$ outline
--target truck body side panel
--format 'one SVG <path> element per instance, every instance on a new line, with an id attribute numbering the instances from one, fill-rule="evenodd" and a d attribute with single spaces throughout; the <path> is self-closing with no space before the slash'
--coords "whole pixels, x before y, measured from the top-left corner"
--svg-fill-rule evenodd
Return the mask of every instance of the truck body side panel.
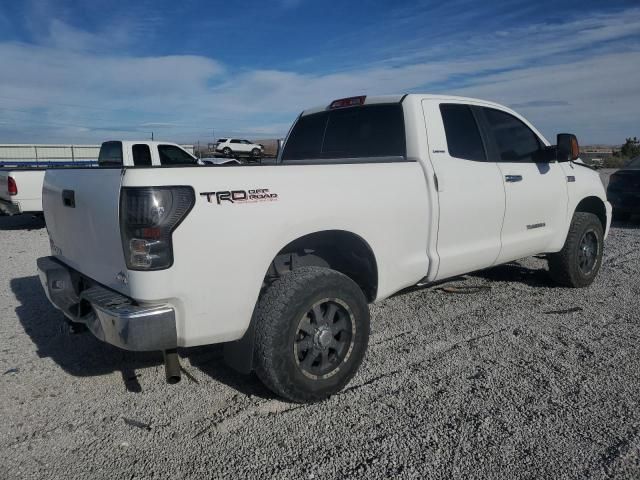
<path id="1" fill-rule="evenodd" d="M 273 258 L 288 243 L 307 234 L 328 230 L 344 230 L 358 235 L 368 243 L 375 255 L 379 279 L 377 301 L 416 283 L 426 275 L 429 265 L 425 244 L 430 216 L 430 209 L 422 167 L 417 162 L 324 165 L 289 165 L 223 168 L 207 167 L 157 169 L 127 169 L 123 179 L 123 186 L 191 185 L 196 191 L 196 205 L 173 234 L 174 265 L 169 269 L 153 272 L 128 271 L 130 295 L 138 301 L 166 301 L 176 306 L 179 346 L 190 346 L 240 339 L 247 328 L 266 273 Z M 278 197 L 245 201 L 218 200 L 217 192 L 246 192 L 249 196 L 253 190 L 267 190 Z"/>

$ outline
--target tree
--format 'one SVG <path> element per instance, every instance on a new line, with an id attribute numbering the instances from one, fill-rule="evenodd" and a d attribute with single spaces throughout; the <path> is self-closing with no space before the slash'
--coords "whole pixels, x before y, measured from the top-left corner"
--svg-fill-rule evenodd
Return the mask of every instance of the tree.
<path id="1" fill-rule="evenodd" d="M 640 142 L 636 136 L 632 138 L 627 138 L 625 144 L 621 148 L 620 152 L 622 156 L 628 158 L 632 158 L 640 156 Z"/>

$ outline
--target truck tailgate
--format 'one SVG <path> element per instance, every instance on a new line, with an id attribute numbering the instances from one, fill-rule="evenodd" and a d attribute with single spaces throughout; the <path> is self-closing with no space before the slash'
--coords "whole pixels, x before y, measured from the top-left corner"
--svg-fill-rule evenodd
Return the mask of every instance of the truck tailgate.
<path id="1" fill-rule="evenodd" d="M 121 168 L 87 168 L 85 169 L 51 169 L 46 172 L 43 189 L 43 206 L 53 255 L 64 263 L 101 284 L 127 295 L 128 287 L 122 280 L 121 272 L 127 272 L 121 241 L 119 221 L 119 204 L 121 180 Z"/>

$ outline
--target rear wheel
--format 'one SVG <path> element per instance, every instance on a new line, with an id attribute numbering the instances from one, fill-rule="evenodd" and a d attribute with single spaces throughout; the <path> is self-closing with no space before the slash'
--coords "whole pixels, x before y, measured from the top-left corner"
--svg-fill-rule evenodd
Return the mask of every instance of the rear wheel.
<path id="1" fill-rule="evenodd" d="M 228 147 L 224 147 L 223 150 L 223 154 L 227 157 L 231 156 L 232 152 L 232 150 Z"/>
<path id="2" fill-rule="evenodd" d="M 369 312 L 367 302 L 361 289 L 348 277 L 331 269 L 318 267 L 302 267 L 284 275 L 271 285 L 260 300 L 257 310 L 255 348 L 256 373 L 266 386 L 279 395 L 295 402 L 315 402 L 326 398 L 342 389 L 353 376 L 362 362 L 367 347 L 369 334 Z"/>
<path id="3" fill-rule="evenodd" d="M 585 287 L 590 285 L 594 280 L 600 268 L 602 262 L 604 233 L 600 221 L 596 215 L 584 212 L 575 212 L 565 244 L 562 250 L 549 256 L 549 266 L 550 274 L 557 283 L 570 287 Z"/>

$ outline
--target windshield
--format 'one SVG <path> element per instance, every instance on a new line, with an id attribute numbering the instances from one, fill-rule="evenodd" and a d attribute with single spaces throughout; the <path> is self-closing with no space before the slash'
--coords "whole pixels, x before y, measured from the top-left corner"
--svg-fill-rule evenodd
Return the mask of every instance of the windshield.
<path id="1" fill-rule="evenodd" d="M 640 168 L 640 156 L 638 156 L 629 161 L 629 163 L 625 166 L 628 168 Z"/>

